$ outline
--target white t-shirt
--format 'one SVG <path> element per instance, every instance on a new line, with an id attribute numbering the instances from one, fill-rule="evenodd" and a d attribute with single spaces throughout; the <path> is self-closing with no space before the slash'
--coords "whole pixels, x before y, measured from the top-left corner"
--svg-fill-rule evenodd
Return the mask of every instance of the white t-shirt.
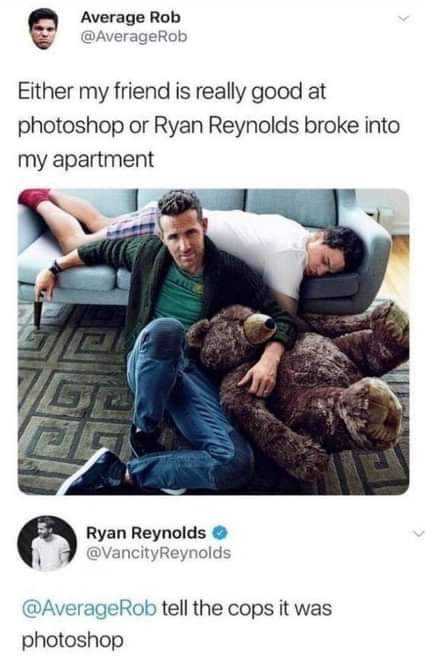
<path id="1" fill-rule="evenodd" d="M 261 275 L 268 286 L 272 289 L 298 300 L 300 287 L 307 261 L 306 247 L 311 233 L 298 223 L 279 215 L 250 213 L 238 210 L 228 211 L 216 211 L 204 210 L 204 214 L 208 219 L 208 228 L 207 233 L 219 249 L 223 250 L 241 259 Z"/>
<path id="2" fill-rule="evenodd" d="M 62 559 L 65 559 L 65 553 L 70 552 L 70 548 L 66 539 L 56 534 L 52 534 L 50 540 L 45 540 L 39 537 L 34 538 L 32 542 L 32 551 L 38 553 L 39 559 L 39 568 L 43 571 L 48 571 L 58 569 L 61 565 Z"/>

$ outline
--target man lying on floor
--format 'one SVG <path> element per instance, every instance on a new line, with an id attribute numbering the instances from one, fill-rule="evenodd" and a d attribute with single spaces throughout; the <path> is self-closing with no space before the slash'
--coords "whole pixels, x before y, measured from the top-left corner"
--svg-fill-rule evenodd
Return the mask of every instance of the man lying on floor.
<path id="1" fill-rule="evenodd" d="M 208 211 L 208 234 L 218 248 L 240 259 L 261 275 L 281 307 L 292 314 L 296 312 L 300 286 L 303 276 L 319 277 L 328 274 L 356 270 L 363 256 L 362 240 L 350 228 L 340 227 L 311 232 L 297 222 L 275 214 L 255 214 L 236 210 L 232 211 Z M 40 214 L 59 243 L 64 254 L 99 239 L 116 239 L 144 235 L 158 235 L 160 211 L 156 202 L 152 202 L 139 210 L 116 218 L 109 218 L 103 215 L 88 202 L 55 190 L 40 189 L 22 191 L 18 201 L 29 206 Z"/>

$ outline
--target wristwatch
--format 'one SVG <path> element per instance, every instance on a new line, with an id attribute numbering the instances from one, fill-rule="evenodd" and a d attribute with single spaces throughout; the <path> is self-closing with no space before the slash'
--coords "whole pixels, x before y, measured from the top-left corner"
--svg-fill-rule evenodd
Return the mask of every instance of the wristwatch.
<path id="1" fill-rule="evenodd" d="M 62 272 L 62 268 L 61 268 L 56 260 L 56 258 L 48 269 L 56 278 L 58 274 Z"/>

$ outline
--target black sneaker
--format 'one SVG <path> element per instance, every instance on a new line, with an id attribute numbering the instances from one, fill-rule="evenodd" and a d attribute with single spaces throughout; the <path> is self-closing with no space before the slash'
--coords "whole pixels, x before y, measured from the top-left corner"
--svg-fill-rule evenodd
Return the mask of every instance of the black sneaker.
<path id="1" fill-rule="evenodd" d="M 148 433 L 136 429 L 136 426 L 132 423 L 130 431 L 129 443 L 134 457 L 138 458 L 150 453 L 164 452 L 165 448 L 158 442 L 161 432 L 162 431 L 158 428 Z"/>
<path id="2" fill-rule="evenodd" d="M 106 448 L 101 448 L 80 468 L 70 477 L 63 482 L 57 492 L 58 495 L 94 494 L 103 491 L 116 489 L 121 487 L 126 469 L 125 464 L 121 462 L 118 457 Z"/>

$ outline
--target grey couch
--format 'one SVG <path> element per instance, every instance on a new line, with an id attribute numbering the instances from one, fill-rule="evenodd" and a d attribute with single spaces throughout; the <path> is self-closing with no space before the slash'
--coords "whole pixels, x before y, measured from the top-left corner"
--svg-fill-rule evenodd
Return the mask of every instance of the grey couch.
<path id="1" fill-rule="evenodd" d="M 358 271 L 353 273 L 344 273 L 318 278 L 304 278 L 300 296 L 302 310 L 317 313 L 348 314 L 363 312 L 374 299 L 383 279 L 390 251 L 391 241 L 389 234 L 357 206 L 355 190 L 342 190 L 322 189 L 317 190 L 253 189 L 203 189 L 197 191 L 203 206 L 210 209 L 225 210 L 238 209 L 262 213 L 277 213 L 293 219 L 310 228 L 321 228 L 338 225 L 352 228 L 362 237 L 366 248 L 365 258 Z M 117 271 L 107 266 L 76 268 L 61 274 L 52 301 L 60 303 L 127 305 L 130 274 L 122 269 Z M 19 298 L 24 301 L 33 301 L 35 278 L 40 270 L 49 266 L 61 253 L 57 244 L 38 215 L 29 209 L 19 205 L 19 249 L 18 264 Z M 83 189 L 67 191 L 89 200 L 105 215 L 114 216 L 133 211 L 150 201 L 158 199 L 165 191 L 160 189 L 129 189 L 107 190 Z"/>

